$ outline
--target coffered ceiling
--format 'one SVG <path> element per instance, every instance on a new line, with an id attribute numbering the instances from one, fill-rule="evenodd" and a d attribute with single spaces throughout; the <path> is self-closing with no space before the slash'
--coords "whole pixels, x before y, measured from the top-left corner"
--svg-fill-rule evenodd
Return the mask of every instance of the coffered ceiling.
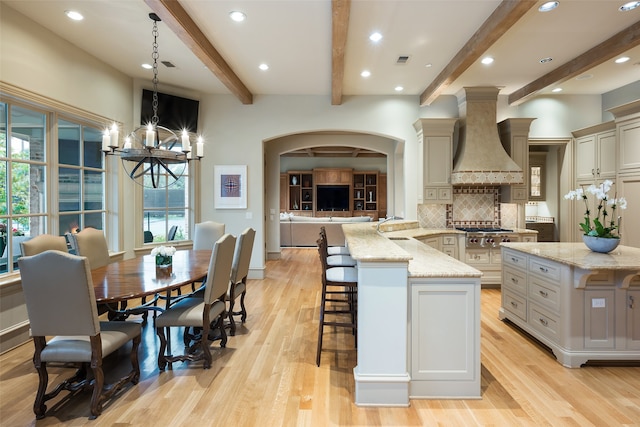
<path id="1" fill-rule="evenodd" d="M 158 41 L 160 60 L 171 63 L 174 67 L 159 66 L 159 83 L 208 94 L 231 94 L 244 104 L 250 104 L 263 95 L 321 95 L 337 106 L 355 95 L 415 95 L 420 105 L 429 105 L 440 95 L 458 94 L 464 86 L 497 86 L 513 105 L 539 94 L 549 94 L 556 86 L 563 89 L 562 94 L 601 94 L 637 81 L 640 75 L 640 7 L 627 12 L 617 10 L 626 0 L 560 0 L 560 6 L 551 12 L 538 12 L 541 1 L 456 0 L 204 0 L 88 0 L 1 1 L 5 4 L 118 70 L 134 78 L 151 79 L 151 71 L 142 69 L 140 64 L 151 61 L 152 23 L 147 14 L 155 11 L 161 18 Z M 84 15 L 84 21 L 72 22 L 64 15 L 65 10 L 76 10 Z M 246 13 L 245 22 L 234 22 L 228 16 L 234 9 Z M 376 44 L 367 38 L 375 30 L 383 35 Z M 631 59 L 623 64 L 614 64 L 613 59 L 626 55 Z M 479 61 L 485 56 L 494 57 L 493 64 L 484 65 Z M 262 62 L 270 66 L 266 72 L 257 68 Z M 365 69 L 372 73 L 367 79 L 360 76 Z"/>

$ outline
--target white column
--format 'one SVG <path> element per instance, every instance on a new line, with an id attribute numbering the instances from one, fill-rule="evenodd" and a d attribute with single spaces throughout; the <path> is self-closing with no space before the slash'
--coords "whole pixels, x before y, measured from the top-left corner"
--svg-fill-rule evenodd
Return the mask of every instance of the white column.
<path id="1" fill-rule="evenodd" d="M 408 328 L 407 323 L 408 301 L 408 261 L 390 262 L 370 262 L 358 261 L 358 334 L 357 365 L 354 369 L 355 387 L 355 404 L 361 406 L 409 406 L 409 393 L 410 377 L 408 371 Z"/>

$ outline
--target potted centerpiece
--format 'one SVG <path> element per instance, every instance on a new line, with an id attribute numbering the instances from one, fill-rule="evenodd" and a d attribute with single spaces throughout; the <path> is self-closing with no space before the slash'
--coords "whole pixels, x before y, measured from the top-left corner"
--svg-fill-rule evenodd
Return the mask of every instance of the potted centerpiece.
<path id="1" fill-rule="evenodd" d="M 627 200 L 623 197 L 610 199 L 608 194 L 613 184 L 611 180 L 605 180 L 599 185 L 593 184 L 585 188 L 583 187 L 571 191 L 563 197 L 568 200 L 577 200 L 582 199 L 585 204 L 584 222 L 578 224 L 583 232 L 583 240 L 586 246 L 591 250 L 595 252 L 608 253 L 615 249 L 620 242 L 620 236 L 619 232 L 621 220 L 621 216 L 615 216 L 616 208 L 626 209 L 627 205 Z M 589 194 L 599 201 L 597 207 L 597 214 L 592 221 L 589 200 Z"/>
<path id="2" fill-rule="evenodd" d="M 151 254 L 155 259 L 156 271 L 160 270 L 164 272 L 171 272 L 172 266 L 172 258 L 176 251 L 175 247 L 171 246 L 166 247 L 164 246 L 159 246 L 152 249 Z"/>

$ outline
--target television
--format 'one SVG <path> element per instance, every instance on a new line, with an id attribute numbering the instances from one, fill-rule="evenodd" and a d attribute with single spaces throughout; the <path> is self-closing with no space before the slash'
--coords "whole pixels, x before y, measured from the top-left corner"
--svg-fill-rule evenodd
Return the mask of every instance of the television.
<path id="1" fill-rule="evenodd" d="M 169 129 L 175 132 L 179 132 L 185 129 L 189 132 L 193 133 L 197 132 L 198 126 L 199 101 L 162 93 L 158 92 L 158 107 L 157 111 L 158 119 L 158 125 Z M 141 125 L 144 126 L 148 123 L 150 123 L 153 116 L 153 91 L 145 89 L 144 88 L 142 93 L 141 114 Z"/>
<path id="2" fill-rule="evenodd" d="M 320 211 L 345 211 L 349 210 L 349 185 L 318 185 L 316 188 L 316 209 Z"/>

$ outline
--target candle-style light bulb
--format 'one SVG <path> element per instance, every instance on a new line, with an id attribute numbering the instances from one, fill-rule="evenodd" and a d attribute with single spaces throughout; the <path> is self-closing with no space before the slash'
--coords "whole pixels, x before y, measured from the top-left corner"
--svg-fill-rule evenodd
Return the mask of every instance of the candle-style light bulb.
<path id="1" fill-rule="evenodd" d="M 102 151 L 104 152 L 108 152 L 111 150 L 110 147 L 110 134 L 108 129 L 104 129 L 106 130 L 103 132 L 102 141 Z"/>
<path id="2" fill-rule="evenodd" d="M 190 152 L 191 150 L 189 136 L 187 130 L 183 130 L 181 138 L 182 147 L 182 151 L 185 153 Z"/>
<path id="3" fill-rule="evenodd" d="M 203 140 L 201 136 L 199 136 L 196 145 L 196 155 L 198 158 L 202 158 L 203 156 L 204 147 Z"/>
<path id="4" fill-rule="evenodd" d="M 125 139 L 124 145 L 123 148 L 125 150 L 130 150 L 132 147 L 131 139 L 128 135 Z"/>
<path id="5" fill-rule="evenodd" d="M 117 124 L 114 122 L 112 125 L 109 135 L 110 137 L 109 147 L 112 148 L 117 148 L 119 145 L 119 133 Z"/>
<path id="6" fill-rule="evenodd" d="M 147 126 L 146 136 L 145 141 L 145 147 L 149 148 L 153 148 L 155 145 L 155 132 L 152 124 L 150 122 Z"/>

